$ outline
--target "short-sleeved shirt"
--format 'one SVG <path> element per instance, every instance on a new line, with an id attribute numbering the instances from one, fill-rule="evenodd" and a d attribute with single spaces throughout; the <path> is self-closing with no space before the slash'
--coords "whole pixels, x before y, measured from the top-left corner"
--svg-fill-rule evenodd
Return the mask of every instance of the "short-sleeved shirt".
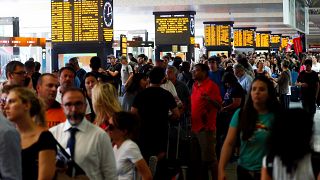
<path id="1" fill-rule="evenodd" d="M 210 79 L 214 81 L 218 86 L 220 90 L 220 94 L 222 98 L 223 97 L 225 93 L 224 85 L 222 81 L 222 78 L 224 74 L 224 70 L 222 69 L 218 69 L 218 70 L 214 72 L 215 71 L 209 71 L 208 75 Z"/>
<path id="2" fill-rule="evenodd" d="M 218 109 L 212 106 L 207 99 L 202 98 L 203 94 L 209 96 L 211 101 L 216 101 L 221 104 L 222 100 L 220 95 L 220 91 L 218 87 L 213 81 L 208 78 L 207 78 L 200 84 L 197 82 L 194 83 L 193 86 L 191 98 L 191 109 L 192 127 L 192 131 L 194 132 L 198 132 L 203 129 L 213 131 L 217 130 L 216 129 L 216 120 Z"/>
<path id="3" fill-rule="evenodd" d="M 128 139 L 123 142 L 119 148 L 115 145 L 113 148 L 114 153 L 116 162 L 117 171 L 118 179 L 121 180 L 127 180 L 134 179 L 134 177 L 135 163 L 142 159 L 143 159 L 139 148 L 136 143 L 135 143 L 131 140 Z"/>
<path id="4" fill-rule="evenodd" d="M 133 71 L 130 65 L 126 65 L 122 64 L 121 73 L 121 77 L 122 85 L 126 85 L 125 84 L 127 81 L 130 75 L 130 73 L 133 73 Z"/>
<path id="5" fill-rule="evenodd" d="M 59 124 L 60 123 L 65 121 L 66 119 L 66 117 L 62 107 L 61 106 L 57 101 L 55 101 L 52 106 L 48 109 L 46 110 L 45 115 L 47 123 L 48 128 L 50 128 Z"/>
<path id="6" fill-rule="evenodd" d="M 39 154 L 41 151 L 48 150 L 52 150 L 56 151 L 56 142 L 52 134 L 48 131 L 45 131 L 40 134 L 38 141 L 33 144 L 27 148 L 23 149 L 22 150 L 22 173 L 23 179 L 28 180 L 37 180 L 38 178 L 39 158 Z"/>
<path id="7" fill-rule="evenodd" d="M 242 87 L 238 82 L 234 87 L 227 88 L 226 91 L 225 96 L 224 94 L 223 105 L 224 107 L 229 105 L 233 103 L 233 98 L 241 98 L 241 103 L 240 108 L 244 103 L 245 97 L 245 93 Z M 231 110 L 232 114 L 236 109 L 233 109 L 235 110 Z"/>
<path id="8" fill-rule="evenodd" d="M 253 134 L 249 139 L 245 141 L 240 138 L 241 142 L 240 143 L 240 155 L 238 161 L 238 165 L 248 170 L 254 171 L 259 170 L 261 170 L 263 156 L 266 154 L 266 145 L 267 137 L 269 136 L 270 132 L 271 122 L 272 122 L 274 118 L 274 114 L 272 113 L 268 113 L 266 114 L 262 114 L 258 115 L 258 121 L 256 124 L 256 128 Z M 230 123 L 230 127 L 237 128 L 238 128 L 239 122 L 239 115 L 240 109 L 238 109 L 234 114 Z M 241 137 L 241 132 L 240 135 Z"/>
<path id="9" fill-rule="evenodd" d="M 319 81 L 319 79 L 317 73 L 315 71 L 311 71 L 310 73 L 305 72 L 307 71 L 302 71 L 299 75 L 297 81 L 297 82 L 306 83 L 308 84 L 308 87 L 301 87 L 301 95 L 303 99 L 306 99 L 315 98 L 316 92 L 316 88 Z"/>
<path id="10" fill-rule="evenodd" d="M 121 79 L 121 69 L 122 65 L 118 63 L 114 65 L 110 65 L 108 68 L 108 70 L 112 71 L 113 72 L 118 71 L 118 73 L 114 78 L 113 76 L 113 81 L 117 83 L 119 83 Z"/>
<path id="11" fill-rule="evenodd" d="M 169 110 L 177 107 L 176 101 L 170 92 L 159 87 L 150 87 L 140 92 L 135 98 L 132 107 L 136 108 L 141 119 L 140 135 L 138 140 L 138 144 L 143 155 L 147 159 L 152 155 L 156 155 L 161 152 L 166 152 L 168 132 L 168 124 L 169 118 L 168 114 Z"/>

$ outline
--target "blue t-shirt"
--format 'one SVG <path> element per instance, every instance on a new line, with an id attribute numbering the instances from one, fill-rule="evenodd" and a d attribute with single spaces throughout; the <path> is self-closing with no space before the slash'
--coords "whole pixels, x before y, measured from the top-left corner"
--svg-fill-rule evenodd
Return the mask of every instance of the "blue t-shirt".
<path id="1" fill-rule="evenodd" d="M 259 120 L 256 125 L 256 129 L 253 134 L 251 138 L 246 141 L 243 141 L 241 137 L 240 151 L 240 155 L 238 161 L 238 165 L 248 170 L 254 171 L 259 170 L 261 170 L 262 164 L 262 160 L 264 156 L 267 152 L 266 151 L 266 142 L 267 138 L 270 133 L 271 122 L 274 118 L 274 114 L 272 113 L 269 113 L 265 114 L 259 114 L 258 117 Z M 239 124 L 239 115 L 240 109 L 238 109 L 234 114 L 230 123 L 230 127 L 237 128 Z"/>
<path id="2" fill-rule="evenodd" d="M 208 73 L 208 77 L 214 82 L 217 84 L 220 90 L 221 99 L 222 97 L 223 99 L 225 92 L 224 85 L 222 81 L 222 78 L 224 74 L 224 70 L 220 69 L 216 70 L 218 71 L 212 72 L 214 71 L 209 71 Z"/>

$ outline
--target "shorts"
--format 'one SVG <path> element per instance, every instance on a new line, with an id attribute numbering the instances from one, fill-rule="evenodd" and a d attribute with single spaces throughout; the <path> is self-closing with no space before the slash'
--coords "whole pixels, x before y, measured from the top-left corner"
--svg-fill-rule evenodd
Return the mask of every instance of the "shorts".
<path id="1" fill-rule="evenodd" d="M 216 141 L 216 132 L 214 131 L 203 130 L 195 134 L 199 143 L 201 155 L 201 160 L 204 162 L 213 162 L 217 161 L 215 149 Z"/>

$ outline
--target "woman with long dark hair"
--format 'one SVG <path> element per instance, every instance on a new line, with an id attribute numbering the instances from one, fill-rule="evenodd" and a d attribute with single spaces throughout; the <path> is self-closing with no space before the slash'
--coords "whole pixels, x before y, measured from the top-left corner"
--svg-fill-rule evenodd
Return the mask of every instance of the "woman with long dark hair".
<path id="1" fill-rule="evenodd" d="M 320 164 L 314 164 L 313 161 L 314 157 L 312 153 L 313 120 L 312 116 L 304 110 L 300 108 L 294 109 L 287 109 L 275 120 L 268 142 L 269 151 L 267 156 L 263 157 L 262 180 L 298 180 L 302 179 L 311 180 L 320 179 Z"/>
<path id="2" fill-rule="evenodd" d="M 87 100 L 89 104 L 86 106 L 89 106 L 91 110 L 91 112 L 87 118 L 88 119 L 92 122 L 95 120 L 95 116 L 96 116 L 93 108 L 92 101 L 92 90 L 97 83 L 98 85 L 98 74 L 91 72 L 89 72 L 85 74 L 84 79 L 84 93 Z"/>
<path id="3" fill-rule="evenodd" d="M 280 108 L 280 107 L 273 84 L 266 76 L 258 76 L 252 83 L 248 99 L 243 108 L 236 111 L 233 116 L 230 124 L 227 136 L 222 148 L 219 166 L 219 179 L 222 180 L 226 178 L 225 169 L 232 154 L 233 148 L 236 143 L 237 137 L 240 134 L 240 153 L 238 161 L 237 174 L 239 180 L 256 180 L 260 179 L 261 164 L 263 156 L 266 154 L 266 140 L 270 132 L 271 124 Z"/>

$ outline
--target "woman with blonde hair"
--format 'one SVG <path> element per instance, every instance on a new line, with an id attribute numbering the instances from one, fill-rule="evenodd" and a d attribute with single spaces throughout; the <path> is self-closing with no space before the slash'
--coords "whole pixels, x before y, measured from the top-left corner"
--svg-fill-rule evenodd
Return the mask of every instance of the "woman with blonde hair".
<path id="1" fill-rule="evenodd" d="M 105 84 L 97 84 L 92 90 L 92 100 L 94 112 L 96 113 L 96 118 L 94 123 L 102 128 L 106 130 L 108 123 L 109 118 L 113 116 L 114 114 L 115 113 L 121 111 L 121 107 L 120 103 L 118 99 L 117 91 L 112 84 L 108 83 L 103 83 Z"/>
<path id="2" fill-rule="evenodd" d="M 42 179 L 53 179 L 55 174 L 56 164 L 56 142 L 52 134 L 44 128 L 46 125 L 45 118 L 44 105 L 41 100 L 37 98 L 36 94 L 32 91 L 26 88 L 18 87 L 10 90 L 6 100 L 5 110 L 7 117 L 7 119 L 16 124 L 21 137 L 22 157 L 22 173 L 23 179 L 33 180 Z"/>

